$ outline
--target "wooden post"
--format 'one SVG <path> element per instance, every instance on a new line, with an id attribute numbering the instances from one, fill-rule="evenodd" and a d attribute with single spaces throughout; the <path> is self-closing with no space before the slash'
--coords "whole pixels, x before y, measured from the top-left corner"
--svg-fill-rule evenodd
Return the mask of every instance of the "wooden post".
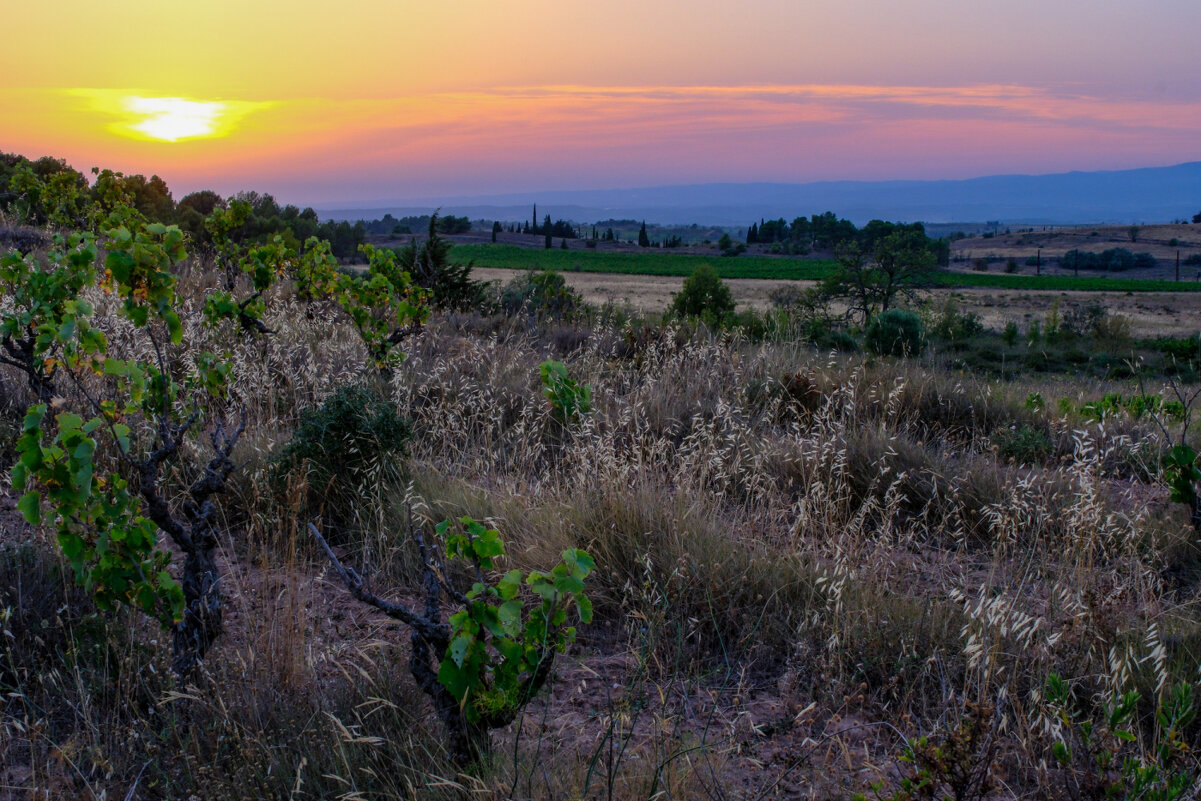
<path id="1" fill-rule="evenodd" d="M 1078 277 L 1079 248 L 1077 248 L 1075 252 L 1074 265 L 1074 276 Z"/>
<path id="2" fill-rule="evenodd" d="M 1180 250 L 1178 250 L 1176 256 L 1176 267 L 1175 272 L 1176 278 L 1176 282 L 1180 282 Z"/>
<path id="3" fill-rule="evenodd" d="M 1038 248 L 1036 258 L 1036 275 L 1041 276 L 1041 248 Z"/>

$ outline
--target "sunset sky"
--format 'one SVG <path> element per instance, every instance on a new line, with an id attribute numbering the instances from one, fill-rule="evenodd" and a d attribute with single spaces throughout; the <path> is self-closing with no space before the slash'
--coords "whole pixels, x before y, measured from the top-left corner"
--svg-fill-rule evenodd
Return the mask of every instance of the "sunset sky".
<path id="1" fill-rule="evenodd" d="M 0 151 L 63 156 L 79 170 L 97 166 L 164 176 L 178 198 L 189 190 L 255 188 L 296 203 L 709 182 L 968 177 L 989 174 L 1128 168 L 1201 160 L 1201 69 L 1197 64 L 1201 6 L 1196 0 L 1006 0 L 756 0 L 738 5 L 703 0 L 503 3 L 466 0 L 451 3 L 212 0 L 187 4 L 145 0 L 43 0 L 5 7 L 5 45 L 0 50 Z"/>

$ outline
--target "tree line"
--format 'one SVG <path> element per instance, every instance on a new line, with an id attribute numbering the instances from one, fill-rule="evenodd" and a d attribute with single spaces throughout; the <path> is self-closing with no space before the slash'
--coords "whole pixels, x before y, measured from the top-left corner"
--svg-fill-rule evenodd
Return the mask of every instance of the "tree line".
<path id="1" fill-rule="evenodd" d="M 790 223 L 783 218 L 772 220 L 763 219 L 747 228 L 746 244 L 764 244 L 777 247 L 768 249 L 772 252 L 788 252 L 803 255 L 811 250 L 841 251 L 853 248 L 863 252 L 873 252 L 881 240 L 895 234 L 925 240 L 938 265 L 945 266 L 949 263 L 950 245 L 946 239 L 934 239 L 927 236 L 923 224 L 919 222 L 907 224 L 876 219 L 859 228 L 852 222 L 828 211 L 821 214 L 797 217 Z"/>
<path id="2" fill-rule="evenodd" d="M 204 221 L 217 209 L 226 209 L 229 201 L 213 190 L 198 190 L 176 201 L 168 185 L 160 176 L 128 175 L 106 169 L 92 168 L 92 180 L 62 159 L 46 156 L 33 160 L 20 155 L 0 152 L 0 212 L 16 216 L 30 225 L 69 228 L 85 228 L 87 209 L 104 195 L 118 194 L 129 198 L 131 206 L 149 222 L 179 226 L 199 249 L 209 249 L 213 243 Z M 231 235 L 237 242 L 266 243 L 278 234 L 292 248 L 312 237 L 329 242 L 334 255 L 339 258 L 353 257 L 367 236 L 367 224 L 329 221 L 322 222 L 313 208 L 279 204 L 269 193 L 243 191 L 233 197 L 250 205 L 250 212 Z"/>

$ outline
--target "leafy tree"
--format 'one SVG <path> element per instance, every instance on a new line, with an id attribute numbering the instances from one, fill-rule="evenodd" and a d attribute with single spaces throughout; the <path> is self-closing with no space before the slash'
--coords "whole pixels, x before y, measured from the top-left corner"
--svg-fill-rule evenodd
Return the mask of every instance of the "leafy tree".
<path id="1" fill-rule="evenodd" d="M 692 274 L 684 280 L 682 291 L 673 296 L 671 310 L 676 316 L 701 318 L 718 325 L 734 312 L 735 304 L 730 289 L 720 278 L 712 266 L 705 264 L 696 268 Z"/>
<path id="2" fill-rule="evenodd" d="M 927 245 L 925 236 L 914 231 L 898 231 L 886 235 L 879 239 L 870 253 L 866 253 L 857 245 L 846 245 L 838 254 L 838 268 L 822 285 L 828 297 L 844 299 L 848 302 L 848 314 L 858 315 L 865 324 L 876 314 L 890 309 L 898 296 L 912 298 L 924 277 L 933 266 L 935 260 Z"/>
<path id="3" fill-rule="evenodd" d="M 1193 215 L 1192 220 L 1192 224 L 1201 224 L 1201 212 L 1196 213 L 1198 214 Z"/>
<path id="4" fill-rule="evenodd" d="M 761 220 L 757 230 L 757 241 L 761 243 L 769 243 L 781 242 L 787 240 L 789 236 L 789 228 L 787 222 L 782 218 L 775 220 Z"/>
<path id="5" fill-rule="evenodd" d="M 37 328 L 55 335 L 37 338 L 32 355 L 44 365 L 52 399 L 29 408 L 18 447 L 21 457 L 13 472 L 13 487 L 23 493 L 20 509 L 30 523 L 41 523 L 46 512 L 78 581 L 91 591 L 101 609 L 124 603 L 145 611 L 172 632 L 173 670 L 186 678 L 220 635 L 222 618 L 219 572 L 215 558 L 218 514 L 214 503 L 236 466 L 230 457 L 245 425 L 226 422 L 223 386 L 231 368 L 228 358 L 201 351 L 180 359 L 185 334 L 177 310 L 181 305 L 173 270 L 185 257 L 183 233 L 177 227 L 146 223 L 107 230 L 103 275 L 94 266 L 98 251 L 90 234 L 58 241 L 48 261 L 80 284 L 97 283 L 120 300 L 120 312 L 154 357 L 121 359 L 110 347 L 106 335 L 90 325 L 91 307 L 82 301 L 56 303 L 58 287 L 40 280 L 44 272 L 26 257 L 5 256 L 5 277 L 47 297 Z M 166 467 L 184 458 L 184 443 L 206 431 L 214 453 L 208 463 L 180 472 Z M 158 547 L 158 532 L 166 532 L 184 558 L 178 583 L 166 569 L 173 556 Z M 206 322 L 217 331 L 228 327 L 234 316 L 221 304 L 205 307 Z M 19 312 L 3 321 L 6 332 L 29 325 Z M 198 477 L 182 486 L 173 476 L 189 472 Z M 268 266 L 271 277 L 280 273 L 282 263 Z"/>

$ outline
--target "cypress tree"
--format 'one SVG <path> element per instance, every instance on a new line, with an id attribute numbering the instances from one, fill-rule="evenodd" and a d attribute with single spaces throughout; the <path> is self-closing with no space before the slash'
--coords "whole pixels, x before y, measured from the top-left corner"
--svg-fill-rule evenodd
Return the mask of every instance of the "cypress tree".
<path id="1" fill-rule="evenodd" d="M 641 247 L 649 247 L 650 243 L 646 227 L 645 221 L 643 221 L 640 228 L 638 236 L 638 245 Z"/>

